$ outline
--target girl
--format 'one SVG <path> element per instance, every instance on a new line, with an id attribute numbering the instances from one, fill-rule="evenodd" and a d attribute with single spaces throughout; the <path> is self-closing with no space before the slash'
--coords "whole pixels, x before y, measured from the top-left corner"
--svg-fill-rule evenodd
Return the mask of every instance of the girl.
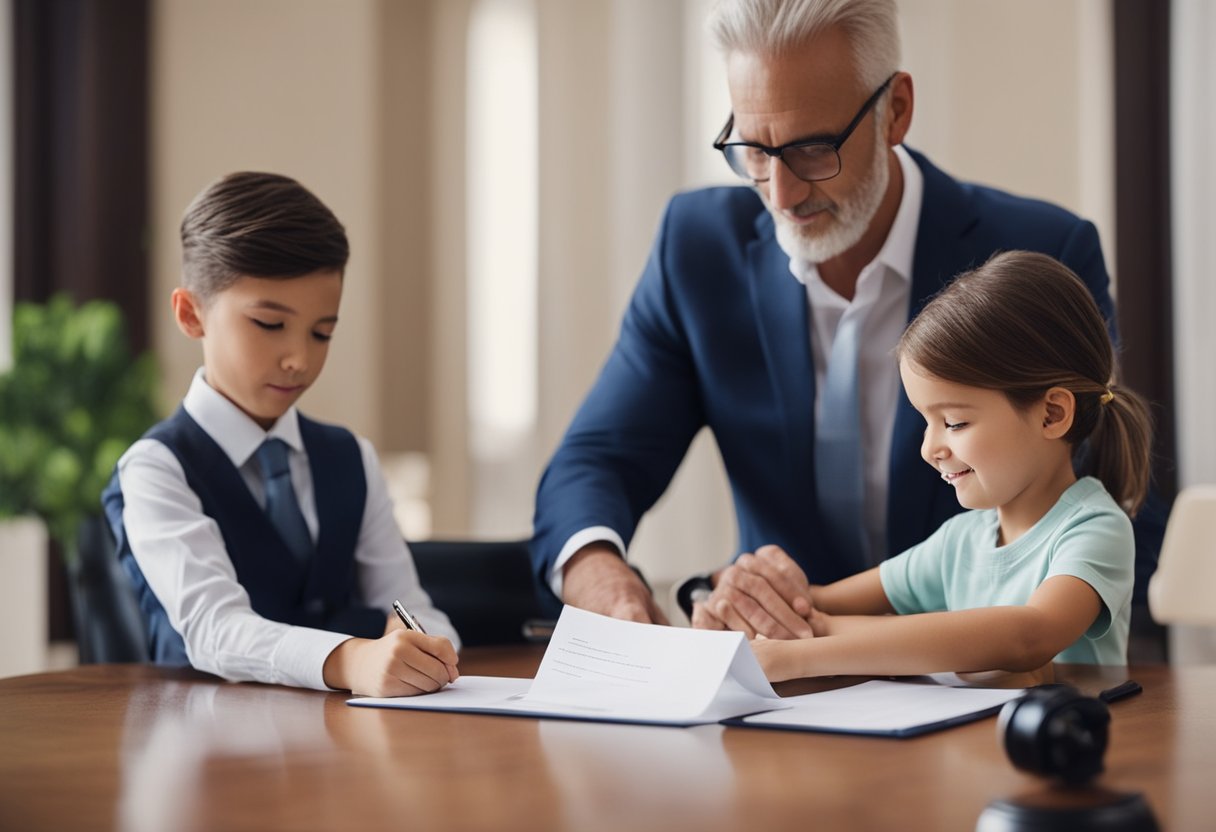
<path id="1" fill-rule="evenodd" d="M 1099 310 L 1081 281 L 1067 268 L 1046 255 L 1018 251 L 999 254 L 945 288 L 909 325 L 896 350 L 908 399 L 927 421 L 921 455 L 952 485 L 965 512 L 948 521 L 926 541 L 868 571 L 812 591 L 812 640 L 755 640 L 752 645 L 770 680 L 834 674 L 900 675 L 948 671 L 1033 671 L 1054 661 L 1125 665 L 1135 545 L 1130 520 L 1145 498 L 1149 475 L 1150 424 L 1146 404 L 1135 393 L 1114 383 L 1114 353 Z"/>

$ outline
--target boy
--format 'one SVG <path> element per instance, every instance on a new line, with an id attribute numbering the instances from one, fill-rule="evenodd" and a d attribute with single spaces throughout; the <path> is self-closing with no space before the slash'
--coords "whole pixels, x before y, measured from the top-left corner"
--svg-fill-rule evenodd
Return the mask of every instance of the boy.
<path id="1" fill-rule="evenodd" d="M 336 323 L 349 247 L 343 227 L 329 209 L 299 183 L 279 175 L 244 172 L 223 177 L 196 197 L 182 220 L 183 285 L 172 292 L 173 315 L 183 334 L 202 343 L 204 361 L 179 409 L 132 446 L 120 460 L 102 500 L 124 566 L 135 587 L 150 639 L 151 658 L 160 664 L 190 665 L 232 680 L 248 680 L 382 696 L 433 692 L 456 678 L 458 638 L 445 614 L 431 606 L 397 526 L 374 449 L 368 441 L 338 427 L 313 422 L 298 413 L 294 404 L 319 376 Z M 389 610 L 396 597 L 412 610 L 430 635 L 405 629 Z"/>

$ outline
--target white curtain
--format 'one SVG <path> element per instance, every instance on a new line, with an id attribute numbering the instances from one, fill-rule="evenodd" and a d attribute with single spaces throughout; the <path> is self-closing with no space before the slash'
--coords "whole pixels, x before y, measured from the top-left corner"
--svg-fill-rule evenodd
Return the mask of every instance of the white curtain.
<path id="1" fill-rule="evenodd" d="M 1216 234 L 1212 234 L 1216 216 L 1216 161 L 1211 148 L 1211 138 L 1216 132 L 1216 55 L 1210 47 L 1216 40 L 1216 7 L 1207 0 L 1174 0 L 1172 27 L 1172 148 L 1174 303 L 1178 442 L 1180 485 L 1216 482 L 1216 433 L 1212 429 L 1212 414 L 1216 412 L 1216 376 L 1211 357 L 1216 354 L 1216 330 L 1211 323 L 1216 314 L 1216 284 L 1211 271 L 1216 262 Z"/>
<path id="2" fill-rule="evenodd" d="M 10 3 L 4 3 L 0 8 L 0 158 L 7 162 L 0 166 L 0 374 L 8 369 L 11 362 L 11 306 L 13 298 L 13 239 L 14 227 L 13 200 L 13 165 L 8 161 L 13 159 L 14 151 L 13 120 L 13 81 L 11 68 L 14 47 Z"/>
<path id="3" fill-rule="evenodd" d="M 1211 138 L 1216 130 L 1216 56 L 1210 46 L 1216 42 L 1216 6 L 1207 0 L 1173 0 L 1171 41 L 1172 189 L 1175 383 L 1176 387 L 1179 487 L 1216 482 L 1216 433 L 1212 430 L 1216 403 L 1216 375 L 1211 358 L 1216 354 L 1216 284 L 1211 271 L 1216 262 L 1216 161 L 1211 152 Z M 1173 661 L 1180 663 L 1216 663 L 1216 628 L 1175 627 L 1171 635 Z"/>

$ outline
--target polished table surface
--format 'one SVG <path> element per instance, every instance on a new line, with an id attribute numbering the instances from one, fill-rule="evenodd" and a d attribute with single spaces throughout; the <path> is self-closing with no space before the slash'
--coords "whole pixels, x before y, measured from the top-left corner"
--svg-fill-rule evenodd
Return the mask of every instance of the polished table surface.
<path id="1" fill-rule="evenodd" d="M 133 665 L 105 665 L 0 680 L 0 830 L 380 830 L 810 830 L 972 830 L 984 806 L 994 798 L 1065 799 L 1057 791 L 1011 767 L 997 742 L 994 718 L 912 739 L 898 740 L 707 726 L 676 728 L 348 707 L 346 696 L 251 684 L 227 684 L 200 673 Z M 1111 742 L 1100 784 L 1106 791 L 1143 793 L 1164 830 L 1216 830 L 1216 668 L 1143 667 L 1125 669 L 1062 668 L 1058 676 L 1092 694 L 1129 676 L 1143 683 L 1145 693 L 1112 704 Z M 532 676 L 541 650 L 521 647 L 465 650 L 460 667 L 467 674 Z M 786 694 L 841 685 L 851 679 L 779 686 Z"/>

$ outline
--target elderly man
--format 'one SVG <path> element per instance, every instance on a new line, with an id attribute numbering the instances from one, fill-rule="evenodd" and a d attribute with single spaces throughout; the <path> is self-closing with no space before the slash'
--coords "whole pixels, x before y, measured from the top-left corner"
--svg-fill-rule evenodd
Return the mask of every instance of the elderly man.
<path id="1" fill-rule="evenodd" d="M 679 597 L 697 627 L 726 627 L 776 637 L 809 636 L 810 585 L 844 578 L 922 540 L 960 508 L 949 485 L 919 458 L 923 421 L 904 397 L 891 351 L 909 319 L 951 278 L 1003 249 L 1028 249 L 1052 255 L 1081 275 L 1115 333 L 1108 279 L 1095 227 L 1059 207 L 956 181 L 902 144 L 913 115 L 913 79 L 902 70 L 893 0 L 723 0 L 710 23 L 725 59 L 732 111 L 714 145 L 749 187 L 711 188 L 676 196 L 666 210 L 650 257 L 624 318 L 618 342 L 549 465 L 538 489 L 532 559 L 540 581 L 567 603 L 633 621 L 665 621 L 647 588 L 623 558 L 640 518 L 664 491 L 697 431 L 711 428 L 730 479 L 743 554 L 728 568 L 684 582 Z M 1138 598 L 1155 565 L 1156 547 L 1137 553 Z"/>

